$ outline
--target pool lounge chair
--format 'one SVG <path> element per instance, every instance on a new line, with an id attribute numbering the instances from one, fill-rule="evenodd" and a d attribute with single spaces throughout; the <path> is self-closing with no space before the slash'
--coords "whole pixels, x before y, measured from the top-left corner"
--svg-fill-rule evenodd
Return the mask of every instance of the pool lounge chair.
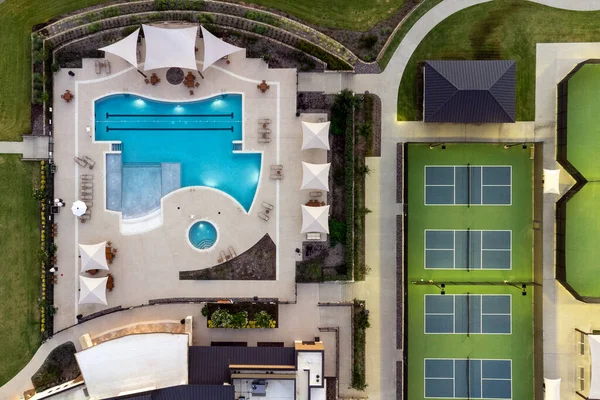
<path id="1" fill-rule="evenodd" d="M 74 157 L 74 161 L 79 165 L 84 168 L 87 167 L 87 163 L 82 159 L 78 157 Z"/>
<path id="2" fill-rule="evenodd" d="M 310 197 L 313 198 L 317 198 L 322 196 L 322 192 L 318 191 L 311 191 L 309 194 Z"/>
<path id="3" fill-rule="evenodd" d="M 271 141 L 271 139 L 267 137 L 259 137 L 258 139 L 258 143 L 270 143 Z"/>
<path id="4" fill-rule="evenodd" d="M 80 176 L 81 180 L 93 180 L 93 175 L 89 174 L 81 174 Z"/>
<path id="5" fill-rule="evenodd" d="M 93 202 L 91 201 L 86 201 L 84 202 L 88 208 L 92 208 L 93 204 Z"/>
<path id="6" fill-rule="evenodd" d="M 281 165 L 271 165 L 270 169 L 273 170 L 282 170 L 283 168 L 283 166 Z"/>
<path id="7" fill-rule="evenodd" d="M 229 254 L 230 252 L 231 258 L 233 258 L 237 256 L 237 255 L 235 251 L 232 246 L 229 246 L 228 248 Z"/>
<path id="8" fill-rule="evenodd" d="M 271 174 L 270 177 L 270 179 L 279 180 L 283 179 L 283 175 L 281 174 Z"/>
<path id="9" fill-rule="evenodd" d="M 89 214 L 85 214 L 79 217 L 78 218 L 81 223 L 85 223 L 87 221 L 91 219 L 91 215 Z"/>
<path id="10" fill-rule="evenodd" d="M 89 189 L 82 188 L 81 190 L 80 188 L 80 193 L 83 194 L 93 194 L 93 189 L 91 188 L 87 188 Z"/>
<path id="11" fill-rule="evenodd" d="M 85 182 L 81 182 L 80 185 L 81 188 L 93 188 L 93 184 L 92 182 L 84 181 Z"/>
<path id="12" fill-rule="evenodd" d="M 226 256 L 224 251 L 220 251 L 219 256 L 218 263 L 224 263 L 222 262 L 226 261 Z"/>
<path id="13" fill-rule="evenodd" d="M 100 74 L 101 72 L 101 65 L 99 61 L 97 59 L 95 62 L 95 70 L 96 74 Z"/>
<path id="14" fill-rule="evenodd" d="M 262 206 L 269 210 L 273 210 L 274 208 L 275 207 L 271 204 L 266 202 L 262 202 Z"/>
<path id="15" fill-rule="evenodd" d="M 258 217 L 264 220 L 264 221 L 268 221 L 270 217 L 265 214 L 261 212 L 259 212 L 258 215 Z"/>
<path id="16" fill-rule="evenodd" d="M 259 128 L 258 132 L 260 133 L 258 134 L 269 134 L 271 133 L 271 129 L 267 128 Z"/>
<path id="17" fill-rule="evenodd" d="M 267 118 L 261 118 L 263 119 L 259 119 L 258 122 L 260 124 L 270 124 L 271 122 L 271 120 Z"/>
<path id="18" fill-rule="evenodd" d="M 80 194 L 80 199 L 82 200 L 86 200 L 90 201 L 93 200 L 93 196 L 90 194 Z"/>
<path id="19" fill-rule="evenodd" d="M 108 60 L 104 62 L 105 66 L 105 72 L 106 74 L 110 74 L 111 72 L 111 66 L 109 61 Z"/>
<path id="20" fill-rule="evenodd" d="M 321 233 L 307 233 L 306 235 L 306 239 L 312 241 L 321 240 Z"/>
<path id="21" fill-rule="evenodd" d="M 89 169 L 93 169 L 95 162 L 93 160 L 86 156 L 82 156 L 81 159 L 83 159 L 88 165 L 89 163 Z"/>

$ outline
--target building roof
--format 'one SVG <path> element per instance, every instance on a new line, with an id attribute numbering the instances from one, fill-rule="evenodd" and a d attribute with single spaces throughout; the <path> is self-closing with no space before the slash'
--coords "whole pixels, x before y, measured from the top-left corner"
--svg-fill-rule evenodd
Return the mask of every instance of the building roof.
<path id="1" fill-rule="evenodd" d="M 516 61 L 512 60 L 472 61 L 425 61 L 424 116 L 424 122 L 477 123 L 492 123 L 515 122 L 516 116 Z"/>
<path id="2" fill-rule="evenodd" d="M 197 385 L 221 385 L 230 380 L 229 365 L 233 364 L 242 365 L 261 365 L 294 366 L 296 363 L 295 348 L 259 347 L 199 346 L 191 346 L 189 349 L 189 375 L 188 380 L 190 384 Z"/>
<path id="3" fill-rule="evenodd" d="M 235 390 L 234 386 L 226 385 L 180 385 L 142 393 L 117 397 L 114 397 L 107 400 L 233 400 L 235 397 Z"/>

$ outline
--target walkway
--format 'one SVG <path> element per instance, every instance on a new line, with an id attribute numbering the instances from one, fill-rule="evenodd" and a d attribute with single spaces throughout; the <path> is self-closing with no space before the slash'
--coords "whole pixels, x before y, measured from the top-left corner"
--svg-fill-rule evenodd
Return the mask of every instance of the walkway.
<path id="1" fill-rule="evenodd" d="M 13 142 L 4 141 L 0 142 L 0 154 L 23 154 L 23 142 Z"/>

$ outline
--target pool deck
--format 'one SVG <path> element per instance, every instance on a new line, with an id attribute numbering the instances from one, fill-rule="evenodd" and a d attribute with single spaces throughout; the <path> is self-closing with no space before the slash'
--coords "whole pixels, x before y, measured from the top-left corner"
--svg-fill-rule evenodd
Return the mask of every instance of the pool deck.
<path id="1" fill-rule="evenodd" d="M 95 74 L 94 59 L 83 59 L 83 69 L 72 69 L 76 77 L 70 77 L 66 69 L 58 72 L 55 77 L 53 128 L 54 136 L 54 158 L 58 168 L 55 177 L 55 195 L 63 199 L 68 206 L 79 197 L 78 181 L 80 174 L 92 174 L 94 178 L 92 216 L 85 224 L 78 222 L 66 206 L 56 217 L 59 233 L 55 240 L 58 247 L 58 282 L 55 288 L 56 307 L 55 332 L 74 324 L 79 313 L 85 315 L 116 306 L 128 307 L 147 303 L 151 299 L 193 297 L 276 297 L 283 301 L 295 301 L 295 263 L 298 259 L 295 249 L 301 247 L 301 204 L 308 200 L 308 191 L 299 191 L 302 175 L 301 161 L 316 163 L 326 162 L 326 150 L 301 150 L 301 120 L 315 122 L 324 115 L 313 114 L 296 117 L 296 71 L 291 69 L 269 69 L 261 59 L 246 59 L 244 52 L 229 56 L 230 64 L 220 61 L 203 73 L 205 79 L 198 78 L 200 85 L 192 97 L 183 85 L 173 86 L 166 81 L 165 70 L 155 70 L 162 82 L 155 86 L 145 84 L 144 79 L 133 67 L 118 58 L 106 55 L 112 66 L 112 74 Z M 224 92 L 244 93 L 243 151 L 263 151 L 261 175 L 254 203 L 248 214 L 223 192 L 201 187 L 186 187 L 171 193 L 162 199 L 161 215 L 122 225 L 119 213 L 105 210 L 105 154 L 112 148 L 107 142 L 94 142 L 85 126 L 93 127 L 93 104 L 96 99 L 114 93 L 129 93 L 160 100 L 184 102 L 210 97 Z M 277 245 L 277 281 L 179 281 L 178 271 L 204 268 L 216 265 L 220 253 L 232 246 L 238 255 L 251 247 L 267 233 Z M 115 281 L 115 289 L 108 293 L 108 305 L 78 305 L 78 287 L 79 263 L 77 243 L 91 244 L 109 239 L 119 251 L 110 269 Z M 190 246 L 187 240 L 187 229 L 192 222 L 205 217 L 219 227 L 219 240 L 214 248 L 201 253 Z M 272 142 L 264 145 L 257 142 L 259 118 L 271 118 Z M 82 168 L 73 161 L 73 157 L 86 155 L 96 162 L 94 169 Z M 275 208 L 269 221 L 264 221 L 256 215 L 263 211 L 262 201 L 273 204 Z M 283 180 L 270 180 L 270 165 L 283 165 Z M 264 79 L 271 85 L 267 93 L 261 93 L 255 86 Z M 70 89 L 75 98 L 69 103 L 64 102 L 59 95 Z"/>

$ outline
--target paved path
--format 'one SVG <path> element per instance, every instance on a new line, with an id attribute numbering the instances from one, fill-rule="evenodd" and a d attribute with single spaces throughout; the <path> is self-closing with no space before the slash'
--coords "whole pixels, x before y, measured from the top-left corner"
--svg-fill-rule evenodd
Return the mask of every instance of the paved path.
<path id="1" fill-rule="evenodd" d="M 16 142 L 0 141 L 0 154 L 23 154 L 24 146 L 23 147 L 23 142 Z M 1 0 L 0 3 L 2 2 Z"/>

